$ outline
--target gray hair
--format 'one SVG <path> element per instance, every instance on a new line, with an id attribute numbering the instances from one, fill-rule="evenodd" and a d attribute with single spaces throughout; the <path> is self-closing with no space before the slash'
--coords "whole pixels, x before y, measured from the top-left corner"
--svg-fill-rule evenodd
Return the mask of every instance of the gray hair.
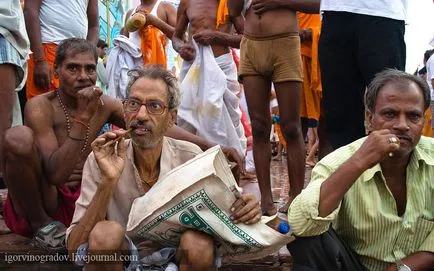
<path id="1" fill-rule="evenodd" d="M 411 83 L 415 83 L 420 89 L 422 93 L 424 100 L 424 111 L 428 108 L 430 104 L 430 90 L 427 82 L 421 78 L 417 76 L 401 71 L 394 69 L 388 69 L 376 74 L 374 78 L 370 84 L 365 94 L 365 110 L 371 112 L 375 112 L 376 101 L 380 90 L 386 85 L 390 83 L 402 90 L 406 90 Z"/>
<path id="2" fill-rule="evenodd" d="M 140 78 L 160 79 L 164 81 L 168 88 L 168 106 L 169 110 L 177 109 L 180 103 L 180 89 L 177 78 L 169 71 L 165 70 L 161 66 L 153 64 L 147 64 L 143 68 L 133 69 L 128 72 L 129 80 L 126 91 L 127 91 L 127 96 L 129 96 L 132 85 Z"/>

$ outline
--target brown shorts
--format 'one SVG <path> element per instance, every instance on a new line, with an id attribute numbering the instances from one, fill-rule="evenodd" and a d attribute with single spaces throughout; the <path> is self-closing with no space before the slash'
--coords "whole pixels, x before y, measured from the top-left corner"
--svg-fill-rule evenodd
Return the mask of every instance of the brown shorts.
<path id="1" fill-rule="evenodd" d="M 241 79 L 245 76 L 252 75 L 258 75 L 271 78 L 272 82 L 296 81 L 301 82 L 303 81 L 300 48 L 300 39 L 298 33 L 286 33 L 269 37 L 262 37 L 260 38 L 254 37 L 244 34 L 241 42 L 239 78 Z"/>

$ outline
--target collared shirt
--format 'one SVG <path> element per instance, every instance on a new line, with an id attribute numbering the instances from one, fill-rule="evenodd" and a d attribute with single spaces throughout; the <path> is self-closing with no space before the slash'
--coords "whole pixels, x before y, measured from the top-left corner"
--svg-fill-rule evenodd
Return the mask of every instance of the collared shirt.
<path id="1" fill-rule="evenodd" d="M 315 236 L 324 233 L 333 222 L 333 227 L 346 243 L 358 254 L 361 261 L 368 270 L 383 270 L 393 263 L 415 252 L 422 251 L 434 252 L 434 138 L 422 137 L 413 152 L 407 168 L 407 203 L 405 211 L 402 217 L 398 216 L 395 200 L 386 183 L 379 164 L 365 171 L 355 182 L 345 195 L 338 208 L 326 217 L 319 217 L 319 200 L 321 184 L 359 149 L 366 138 L 360 139 L 335 151 L 320 161 L 313 170 L 310 184 L 291 204 L 288 214 L 288 220 L 296 236 Z"/>
<path id="2" fill-rule="evenodd" d="M 134 200 L 139 197 L 144 195 L 148 189 L 145 190 L 137 169 L 134 163 L 134 157 L 133 148 L 131 140 L 126 140 L 127 150 L 126 158 L 124 169 L 109 204 L 107 214 L 107 220 L 116 221 L 122 226 L 126 227 L 131 207 Z M 72 228 L 81 220 L 90 204 L 97 190 L 98 185 L 101 180 L 99 168 L 92 152 L 87 159 L 83 169 L 83 173 L 80 196 L 76 203 L 76 207 L 71 225 L 68 229 L 66 239 L 67 240 Z M 189 142 L 164 137 L 162 151 L 160 161 L 160 173 L 158 179 L 159 180 L 171 170 L 176 167 L 195 157 L 198 154 L 202 152 L 199 147 Z"/>

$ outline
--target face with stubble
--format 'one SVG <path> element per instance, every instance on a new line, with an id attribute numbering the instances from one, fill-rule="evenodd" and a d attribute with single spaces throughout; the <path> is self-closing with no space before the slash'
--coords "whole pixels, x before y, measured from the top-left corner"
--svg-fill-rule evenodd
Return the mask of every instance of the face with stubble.
<path id="1" fill-rule="evenodd" d="M 175 123 L 176 114 L 176 110 L 170 110 L 168 107 L 168 88 L 166 84 L 163 80 L 143 77 L 136 80 L 131 87 L 129 97 L 124 102 L 125 121 L 128 128 L 132 128 L 131 137 L 134 145 L 143 149 L 151 149 L 156 147 L 162 140 L 167 129 Z"/>

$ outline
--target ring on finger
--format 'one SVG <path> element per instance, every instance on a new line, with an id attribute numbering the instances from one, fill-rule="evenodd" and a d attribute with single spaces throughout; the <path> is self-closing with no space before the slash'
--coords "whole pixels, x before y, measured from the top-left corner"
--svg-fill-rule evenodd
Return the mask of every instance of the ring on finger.
<path id="1" fill-rule="evenodd" d="M 389 137 L 389 139 L 388 139 L 390 144 L 397 144 L 398 143 L 398 139 L 395 137 Z"/>

